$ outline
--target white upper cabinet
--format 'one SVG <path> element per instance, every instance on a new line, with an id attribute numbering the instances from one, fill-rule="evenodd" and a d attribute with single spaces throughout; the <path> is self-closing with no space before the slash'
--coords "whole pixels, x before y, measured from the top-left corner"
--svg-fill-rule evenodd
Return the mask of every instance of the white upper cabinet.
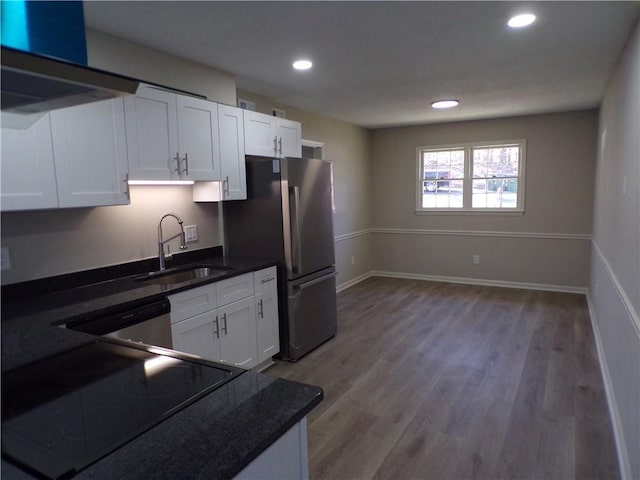
<path id="1" fill-rule="evenodd" d="M 218 123 L 220 142 L 220 159 L 223 200 L 241 200 L 247 198 L 244 133 L 243 110 L 236 107 L 218 104 Z"/>
<path id="2" fill-rule="evenodd" d="M 180 174 L 182 178 L 194 180 L 221 180 L 220 165 L 220 150 L 218 130 L 218 107 L 216 103 L 201 99 L 181 95 L 177 95 L 178 141 L 180 156 Z"/>
<path id="3" fill-rule="evenodd" d="M 130 170 L 130 178 L 136 180 L 220 180 L 220 163 L 217 103 L 205 100 L 181 95 L 154 87 L 142 85 L 135 96 L 125 97 L 125 107 Z"/>
<path id="4" fill-rule="evenodd" d="M 254 155 L 270 157 L 276 156 L 277 152 L 277 137 L 275 121 L 275 117 L 271 117 L 267 115 L 251 111 L 245 110 L 244 115 L 245 153 L 248 155 Z"/>
<path id="5" fill-rule="evenodd" d="M 247 155 L 253 155 L 282 158 L 287 157 L 300 157 L 302 153 L 301 146 L 301 123 L 292 121 L 271 116 L 256 112 L 244 110 L 244 117 L 245 151 Z"/>
<path id="6" fill-rule="evenodd" d="M 1 203 L 3 211 L 58 208 L 57 188 L 55 174 L 50 115 L 46 114 L 26 129 L 1 128 Z"/>
<path id="7" fill-rule="evenodd" d="M 127 183 L 128 169 L 123 99 L 117 98 L 68 108 L 51 111 L 53 139 L 59 207 L 63 208 L 74 207 L 128 204 L 129 200 Z"/>
<path id="8" fill-rule="evenodd" d="M 164 180 L 179 179 L 179 169 L 177 124 L 176 95 L 152 87 L 141 86 L 136 95 L 125 97 L 125 111 L 128 153 L 129 154 L 130 178 L 136 180 Z"/>
<path id="9" fill-rule="evenodd" d="M 53 111 L 43 116 L 26 129 L 2 128 L 2 207 L 3 211 L 129 204 L 127 180 L 128 166 L 123 99 L 112 99 Z"/>
<path id="10" fill-rule="evenodd" d="M 276 118 L 276 122 L 278 142 L 278 156 L 282 158 L 287 157 L 302 157 L 301 132 L 301 123 L 280 118 Z"/>

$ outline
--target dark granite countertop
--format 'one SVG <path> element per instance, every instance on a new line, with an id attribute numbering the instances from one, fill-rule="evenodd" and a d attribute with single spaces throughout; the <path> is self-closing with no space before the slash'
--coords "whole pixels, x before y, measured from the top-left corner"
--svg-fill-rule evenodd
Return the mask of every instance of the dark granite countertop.
<path id="1" fill-rule="evenodd" d="M 169 418 L 82 471 L 74 478 L 85 479 L 125 478 L 133 480 L 152 479 L 231 479 L 270 445 L 311 411 L 324 398 L 321 388 L 247 371 Z M 3 287 L 2 352 L 2 371 L 8 370 L 93 341 L 95 336 L 58 327 L 55 324 L 115 308 L 161 298 L 173 293 L 277 264 L 274 260 L 207 256 L 201 252 L 199 258 L 185 257 L 183 262 L 232 267 L 206 279 L 183 283 L 168 288 L 162 285 L 141 285 L 132 278 L 151 269 L 145 264 L 123 267 L 109 267 L 112 271 L 101 271 L 89 279 L 112 275 L 113 280 L 104 279 L 85 286 L 75 277 L 37 281 L 43 283 L 24 286 L 24 296 L 18 286 Z M 33 477 L 2 459 L 1 478 L 29 479 Z M 50 290 L 39 296 L 33 296 L 45 284 Z"/>
<path id="2" fill-rule="evenodd" d="M 19 366 L 54 354 L 84 343 L 91 337 L 83 333 L 55 327 L 70 322 L 78 322 L 162 299 L 171 294 L 271 266 L 278 263 L 272 259 L 217 256 L 220 251 L 214 248 L 175 256 L 166 271 L 191 265 L 204 265 L 224 268 L 205 278 L 168 285 L 137 281 L 139 277 L 155 268 L 157 260 L 133 262 L 126 264 L 6 286 L 2 287 L 2 372 Z"/>

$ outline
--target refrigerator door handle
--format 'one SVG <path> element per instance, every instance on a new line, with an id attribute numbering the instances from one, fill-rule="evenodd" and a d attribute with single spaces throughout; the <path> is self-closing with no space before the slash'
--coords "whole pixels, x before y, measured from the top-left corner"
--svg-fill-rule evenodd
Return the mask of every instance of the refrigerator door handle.
<path id="1" fill-rule="evenodd" d="M 337 276 L 337 272 L 332 272 L 330 273 L 301 284 L 294 286 L 296 293 L 290 298 L 296 298 L 300 296 L 303 290 L 307 288 Z"/>
<path id="2" fill-rule="evenodd" d="M 292 273 L 299 273 L 302 268 L 302 254 L 301 250 L 300 227 L 299 211 L 300 199 L 300 192 L 298 186 L 289 187 L 289 194 L 293 196 L 293 211 L 291 212 L 292 222 L 291 251 L 292 249 Z"/>

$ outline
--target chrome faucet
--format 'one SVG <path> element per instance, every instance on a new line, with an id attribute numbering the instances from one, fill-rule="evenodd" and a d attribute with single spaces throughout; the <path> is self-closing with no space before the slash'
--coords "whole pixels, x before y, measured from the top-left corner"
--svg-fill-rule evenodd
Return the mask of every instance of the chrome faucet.
<path id="1" fill-rule="evenodd" d="M 162 216 L 158 225 L 158 252 L 159 266 L 160 270 L 165 270 L 165 261 L 164 244 L 180 236 L 180 249 L 183 250 L 187 249 L 185 233 L 183 225 L 183 221 L 180 216 L 174 213 L 167 213 Z M 163 240 L 162 224 L 163 220 L 168 217 L 172 217 L 176 219 L 179 225 L 181 232 L 165 240 Z"/>

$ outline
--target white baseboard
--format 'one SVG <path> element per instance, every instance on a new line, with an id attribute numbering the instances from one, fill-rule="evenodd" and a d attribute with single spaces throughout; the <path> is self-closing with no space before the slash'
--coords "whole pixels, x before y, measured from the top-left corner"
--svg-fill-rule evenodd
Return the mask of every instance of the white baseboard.
<path id="1" fill-rule="evenodd" d="M 588 309 L 595 340 L 599 364 L 605 390 L 606 398 L 613 429 L 619 466 L 622 479 L 631 479 L 631 468 L 625 441 L 623 434 L 622 423 L 616 401 L 611 377 L 597 320 L 591 292 L 587 292 L 587 297 Z"/>
<path id="2" fill-rule="evenodd" d="M 598 283 L 596 283 L 595 291 L 588 293 L 587 298 L 592 326 L 597 349 L 598 357 L 614 433 L 621 475 L 622 479 L 634 479 L 631 463 L 631 458 L 629 454 L 629 448 L 625 439 L 623 425 L 625 425 L 618 406 L 621 399 L 616 397 L 613 381 L 600 329 L 595 305 L 598 289 Z M 592 240 L 592 274 L 598 263 L 601 263 L 604 278 L 596 277 L 595 282 L 606 280 L 610 283 L 611 290 L 615 293 L 617 302 L 621 308 L 620 309 L 634 328 L 635 333 L 640 340 L 640 318 L 631 301 L 618 279 L 612 267 L 596 242 Z M 600 283 L 600 290 L 605 286 Z"/>
<path id="3" fill-rule="evenodd" d="M 338 285 L 337 284 L 336 291 L 338 293 L 367 279 L 373 276 L 371 271 L 366 273 L 358 276 L 353 279 Z"/>
<path id="4" fill-rule="evenodd" d="M 398 272 L 378 271 L 372 271 L 369 276 L 375 276 L 421 280 L 476 285 L 537 290 L 570 293 L 587 294 L 588 290 L 587 287 L 581 287 L 545 284 L 519 282 L 505 281 L 476 278 L 429 275 Z"/>

